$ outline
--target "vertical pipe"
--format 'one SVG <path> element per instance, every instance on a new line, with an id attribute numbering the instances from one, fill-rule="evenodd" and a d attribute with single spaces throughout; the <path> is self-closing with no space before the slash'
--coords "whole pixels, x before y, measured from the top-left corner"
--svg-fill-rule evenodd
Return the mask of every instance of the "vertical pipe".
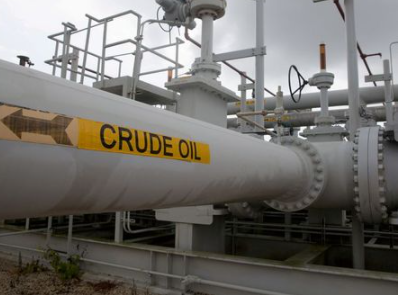
<path id="1" fill-rule="evenodd" d="M 357 53 L 357 43 L 355 23 L 355 11 L 354 0 L 345 0 L 346 20 L 347 57 L 348 79 L 349 116 L 350 120 L 350 141 L 353 141 L 357 130 L 361 125 L 359 113 L 360 107 L 359 84 L 358 62 Z M 364 230 L 363 225 L 359 219 L 355 216 L 353 216 L 352 227 L 352 234 L 353 266 L 357 269 L 364 269 Z"/>
<path id="2" fill-rule="evenodd" d="M 256 55 L 256 66 L 255 99 L 256 97 L 255 111 L 260 112 L 264 110 L 264 55 Z M 265 44 L 264 39 L 264 0 L 257 0 L 256 3 L 256 47 L 259 48 L 264 47 Z M 263 127 L 264 121 L 263 115 L 257 115 L 255 118 L 255 122 Z"/>
<path id="3" fill-rule="evenodd" d="M 328 90 L 327 88 L 323 88 L 320 90 L 321 96 L 321 101 L 320 99 L 321 108 L 321 112 L 320 116 L 323 117 L 328 117 L 329 115 L 329 103 Z"/>
<path id="4" fill-rule="evenodd" d="M 80 83 L 82 84 L 84 83 L 85 73 L 86 69 L 87 61 L 89 46 L 90 37 L 91 35 L 91 31 L 92 19 L 89 17 L 88 23 L 88 27 L 86 37 L 85 47 L 83 59 L 82 70 Z"/>
<path id="5" fill-rule="evenodd" d="M 352 218 L 352 237 L 353 263 L 353 267 L 356 269 L 365 269 L 365 257 L 364 236 L 364 228 L 363 224 L 358 218 L 355 214 Z"/>
<path id="6" fill-rule="evenodd" d="M 386 117 L 387 125 L 391 125 L 390 126 L 394 124 L 394 114 L 393 103 L 392 88 L 391 79 L 387 79 L 390 75 L 390 64 L 389 60 L 384 60 L 383 64 L 384 68 L 384 72 L 385 80 L 384 78 L 385 88 L 385 99 Z"/>
<path id="7" fill-rule="evenodd" d="M 73 226 L 73 220 L 74 216 L 73 215 L 69 215 L 68 231 L 67 244 L 67 252 L 68 258 L 72 253 L 72 244 Z"/>
<path id="8" fill-rule="evenodd" d="M 176 38 L 176 60 L 175 75 L 175 79 L 177 79 L 179 75 L 179 66 L 178 68 L 179 60 L 179 48 L 180 42 L 178 38 Z"/>
<path id="9" fill-rule="evenodd" d="M 241 74 L 241 86 L 245 88 L 243 89 L 241 91 L 241 103 L 240 110 L 242 113 L 246 112 L 247 100 L 247 90 L 245 89 L 246 83 L 247 85 L 247 80 L 245 76 L 246 75 L 245 71 L 242 76 Z M 241 128 L 241 133 L 245 132 L 247 129 L 247 123 L 245 120 L 241 119 L 239 119 Z"/>
<path id="10" fill-rule="evenodd" d="M 102 56 L 101 73 L 101 80 L 104 87 L 105 79 L 105 70 L 106 54 L 107 36 L 107 34 L 108 20 L 105 20 L 104 24 L 103 37 L 103 41 Z"/>
<path id="11" fill-rule="evenodd" d="M 214 17 L 210 14 L 205 14 L 201 17 L 202 21 L 202 39 L 201 58 L 202 62 L 206 62 L 210 63 L 213 62 L 213 45 L 214 23 Z"/>
<path id="12" fill-rule="evenodd" d="M 345 0 L 346 20 L 346 28 L 347 50 L 348 83 L 349 101 L 350 133 L 350 140 L 353 141 L 355 134 L 357 130 L 361 125 L 359 113 L 360 107 L 359 84 L 358 62 L 357 53 L 357 43 L 355 23 L 355 13 L 354 0 Z"/>

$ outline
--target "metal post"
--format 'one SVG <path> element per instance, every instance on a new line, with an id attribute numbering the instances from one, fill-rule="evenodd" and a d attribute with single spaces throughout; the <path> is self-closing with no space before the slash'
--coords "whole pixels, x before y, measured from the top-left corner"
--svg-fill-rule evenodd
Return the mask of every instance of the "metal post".
<path id="1" fill-rule="evenodd" d="M 258 111 L 263 111 L 264 109 L 264 64 L 264 55 L 256 55 L 256 70 L 255 95 L 256 99 L 255 110 Z M 256 5 L 256 47 L 261 48 L 265 46 L 264 37 L 264 0 L 257 0 Z M 264 121 L 264 117 L 261 115 L 257 115 L 255 118 L 255 122 L 263 127 Z M 257 127 L 257 130 L 261 131 L 263 130 L 259 130 Z"/>
<path id="2" fill-rule="evenodd" d="M 46 245 L 47 244 L 48 246 L 51 238 L 52 232 L 53 228 L 52 230 L 53 222 L 52 224 L 53 220 L 53 217 L 48 217 L 47 233 Z"/>
<path id="3" fill-rule="evenodd" d="M 288 227 L 285 228 L 285 241 L 291 241 L 291 232 L 290 227 L 289 227 L 292 223 L 292 213 L 284 213 L 284 217 L 285 225 L 289 226 Z"/>
<path id="4" fill-rule="evenodd" d="M 116 212 L 115 217 L 115 234 L 114 239 L 115 243 L 122 243 L 123 241 L 123 235 L 122 220 L 123 212 Z"/>
<path id="5" fill-rule="evenodd" d="M 78 71 L 79 57 L 79 50 L 74 48 L 73 50 L 73 54 L 71 67 L 71 71 L 70 80 L 74 82 L 77 82 Z"/>
<path id="6" fill-rule="evenodd" d="M 357 50 L 357 43 L 355 21 L 355 13 L 354 0 L 345 0 L 346 20 L 346 28 L 347 50 L 348 84 L 349 104 L 350 130 L 350 140 L 353 141 L 354 140 L 354 136 L 357 130 L 361 125 L 359 112 L 360 108 L 359 83 L 358 63 Z"/>
<path id="7" fill-rule="evenodd" d="M 390 68 L 390 64 L 389 60 L 384 60 L 383 64 L 384 68 L 384 73 L 385 93 L 385 97 L 386 117 L 387 125 L 393 126 L 394 122 L 394 112 L 393 103 L 392 86 L 391 79 L 387 78 L 391 75 Z"/>
<path id="8" fill-rule="evenodd" d="M 103 40 L 102 56 L 101 71 L 101 80 L 103 84 L 103 86 L 105 86 L 104 83 L 105 83 L 104 78 L 105 80 L 105 70 L 106 54 L 107 36 L 108 19 L 107 21 L 106 19 L 104 23 Z"/>
<path id="9" fill-rule="evenodd" d="M 119 63 L 118 72 L 118 78 L 120 78 L 122 73 L 122 61 L 117 62 Z"/>
<path id="10" fill-rule="evenodd" d="M 67 255 L 70 256 L 72 251 L 72 244 L 73 226 L 73 220 L 74 216 L 73 215 L 69 215 L 68 231 L 67 244 Z"/>
<path id="11" fill-rule="evenodd" d="M 59 43 L 60 42 L 56 41 L 55 52 L 53 58 L 54 59 L 56 59 L 58 56 L 59 47 Z M 56 75 L 57 65 L 57 61 L 54 61 L 53 66 L 52 75 L 54 76 Z"/>
<path id="12" fill-rule="evenodd" d="M 29 230 L 30 228 L 30 219 L 28 218 L 26 218 L 25 226 L 25 230 Z"/>
<path id="13" fill-rule="evenodd" d="M 364 228 L 363 224 L 358 218 L 355 214 L 352 218 L 352 239 L 353 267 L 356 269 L 365 269 L 365 256 L 364 235 Z"/>
<path id="14" fill-rule="evenodd" d="M 214 23 L 214 17 L 210 14 L 205 14 L 201 17 L 202 21 L 202 41 L 201 56 L 202 62 L 206 62 L 210 63 L 213 62 L 213 45 Z"/>
<path id="15" fill-rule="evenodd" d="M 92 19 L 90 18 L 88 18 L 88 27 L 86 37 L 85 47 L 83 59 L 82 70 L 80 82 L 82 85 L 84 82 L 85 74 L 87 62 L 89 46 L 90 37 L 91 35 L 91 31 Z"/>
<path id="16" fill-rule="evenodd" d="M 69 59 L 69 52 L 70 34 L 71 33 L 68 29 L 66 25 L 64 28 L 64 35 L 63 48 L 62 61 L 61 74 L 61 78 L 66 79 L 67 75 L 67 71 Z"/>
<path id="17" fill-rule="evenodd" d="M 142 58 L 143 54 L 141 49 L 142 47 L 143 36 L 140 36 L 136 37 L 137 42 L 136 45 L 136 49 L 135 56 L 133 73 L 132 80 L 132 85 L 130 94 L 130 98 L 133 100 L 137 99 L 136 98 L 136 92 L 139 79 L 140 71 L 141 73 L 141 68 Z"/>
<path id="18" fill-rule="evenodd" d="M 100 70 L 101 64 L 101 59 L 102 58 L 98 57 L 97 62 L 97 66 L 96 81 L 98 82 L 100 77 L 100 73 L 101 69 Z"/>

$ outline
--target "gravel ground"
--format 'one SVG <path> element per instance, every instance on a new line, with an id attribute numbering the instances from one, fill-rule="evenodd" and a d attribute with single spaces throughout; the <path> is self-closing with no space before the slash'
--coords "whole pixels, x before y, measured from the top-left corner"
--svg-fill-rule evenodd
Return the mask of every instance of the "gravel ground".
<path id="1" fill-rule="evenodd" d="M 6 259 L 0 258 L 0 295 L 61 295 L 65 294 L 72 295 L 101 295 L 105 294 L 110 295 L 151 295 L 147 292 L 138 292 L 134 287 L 126 285 L 122 283 L 107 281 L 94 282 L 83 279 L 82 281 L 74 281 L 68 284 L 63 283 L 52 271 L 41 271 L 37 273 L 25 274 L 21 275 L 16 264 Z"/>

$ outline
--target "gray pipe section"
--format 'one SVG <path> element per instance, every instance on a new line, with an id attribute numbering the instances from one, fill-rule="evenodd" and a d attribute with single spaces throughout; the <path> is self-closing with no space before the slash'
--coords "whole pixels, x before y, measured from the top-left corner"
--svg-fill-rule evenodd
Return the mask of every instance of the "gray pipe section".
<path id="1" fill-rule="evenodd" d="M 353 161 L 352 156 L 353 144 L 350 142 L 330 142 L 326 143 L 313 143 L 320 153 L 325 164 L 327 181 L 326 186 L 322 195 L 310 208 L 327 209 L 338 209 L 351 210 L 353 205 L 354 195 L 354 184 Z"/>
<path id="2" fill-rule="evenodd" d="M 388 208 L 393 208 L 395 211 L 398 207 L 398 183 L 397 179 L 398 171 L 398 142 L 389 142 L 384 145 L 384 159 L 385 173 L 386 190 L 387 204 Z"/>
<path id="3" fill-rule="evenodd" d="M 282 121 L 285 126 L 294 127 L 304 127 L 315 126 L 315 118 L 320 117 L 320 112 L 308 112 L 304 111 L 299 113 L 287 113 L 282 117 Z M 373 116 L 374 120 L 378 122 L 386 122 L 386 107 L 373 107 L 368 109 Z M 346 123 L 348 119 L 348 109 L 343 109 L 341 110 L 333 110 L 329 112 L 331 116 L 336 117 L 336 123 Z M 265 116 L 266 120 L 263 125 L 267 128 L 274 128 L 277 118 L 277 117 L 273 115 L 271 116 Z M 235 118 L 228 118 L 228 128 L 239 128 L 239 119 Z M 398 112 L 398 106 L 394 109 Z"/>
<path id="4" fill-rule="evenodd" d="M 290 96 L 284 96 L 284 106 L 285 110 L 297 110 L 319 108 L 320 106 L 320 93 L 318 92 L 313 93 L 303 94 L 301 101 L 297 104 L 293 102 Z M 367 87 L 360 89 L 360 97 L 365 104 L 370 104 L 383 103 L 385 100 L 384 87 Z M 348 105 L 348 90 L 336 90 L 334 91 L 329 91 L 329 104 L 331 107 L 336 106 L 344 106 Z M 265 110 L 273 111 L 276 107 L 276 101 L 275 97 L 265 98 Z M 228 103 L 228 115 L 234 115 L 240 111 L 240 103 Z M 393 85 L 394 101 L 398 101 L 398 85 Z M 252 100 L 247 100 L 247 111 L 253 111 L 254 109 Z"/>

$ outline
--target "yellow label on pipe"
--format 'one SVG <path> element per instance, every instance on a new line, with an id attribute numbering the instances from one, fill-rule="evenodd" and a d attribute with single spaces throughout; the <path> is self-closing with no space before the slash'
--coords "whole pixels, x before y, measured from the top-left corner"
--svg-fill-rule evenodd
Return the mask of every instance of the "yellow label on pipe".
<path id="1" fill-rule="evenodd" d="M 209 145 L 185 139 L 175 138 L 169 136 L 108 124 L 81 119 L 79 119 L 79 133 L 78 148 L 105 152 L 129 154 L 134 155 L 178 160 L 206 164 L 210 164 L 210 150 Z"/>
<path id="2" fill-rule="evenodd" d="M 194 141 L 187 139 L 175 138 L 170 136 L 99 122 L 78 118 L 73 118 L 57 114 L 32 110 L 24 108 L 0 104 L 0 139 L 44 144 L 68 146 L 74 148 L 101 152 L 118 153 L 140 156 L 151 157 L 205 164 L 210 164 L 210 148 L 208 144 Z"/>

